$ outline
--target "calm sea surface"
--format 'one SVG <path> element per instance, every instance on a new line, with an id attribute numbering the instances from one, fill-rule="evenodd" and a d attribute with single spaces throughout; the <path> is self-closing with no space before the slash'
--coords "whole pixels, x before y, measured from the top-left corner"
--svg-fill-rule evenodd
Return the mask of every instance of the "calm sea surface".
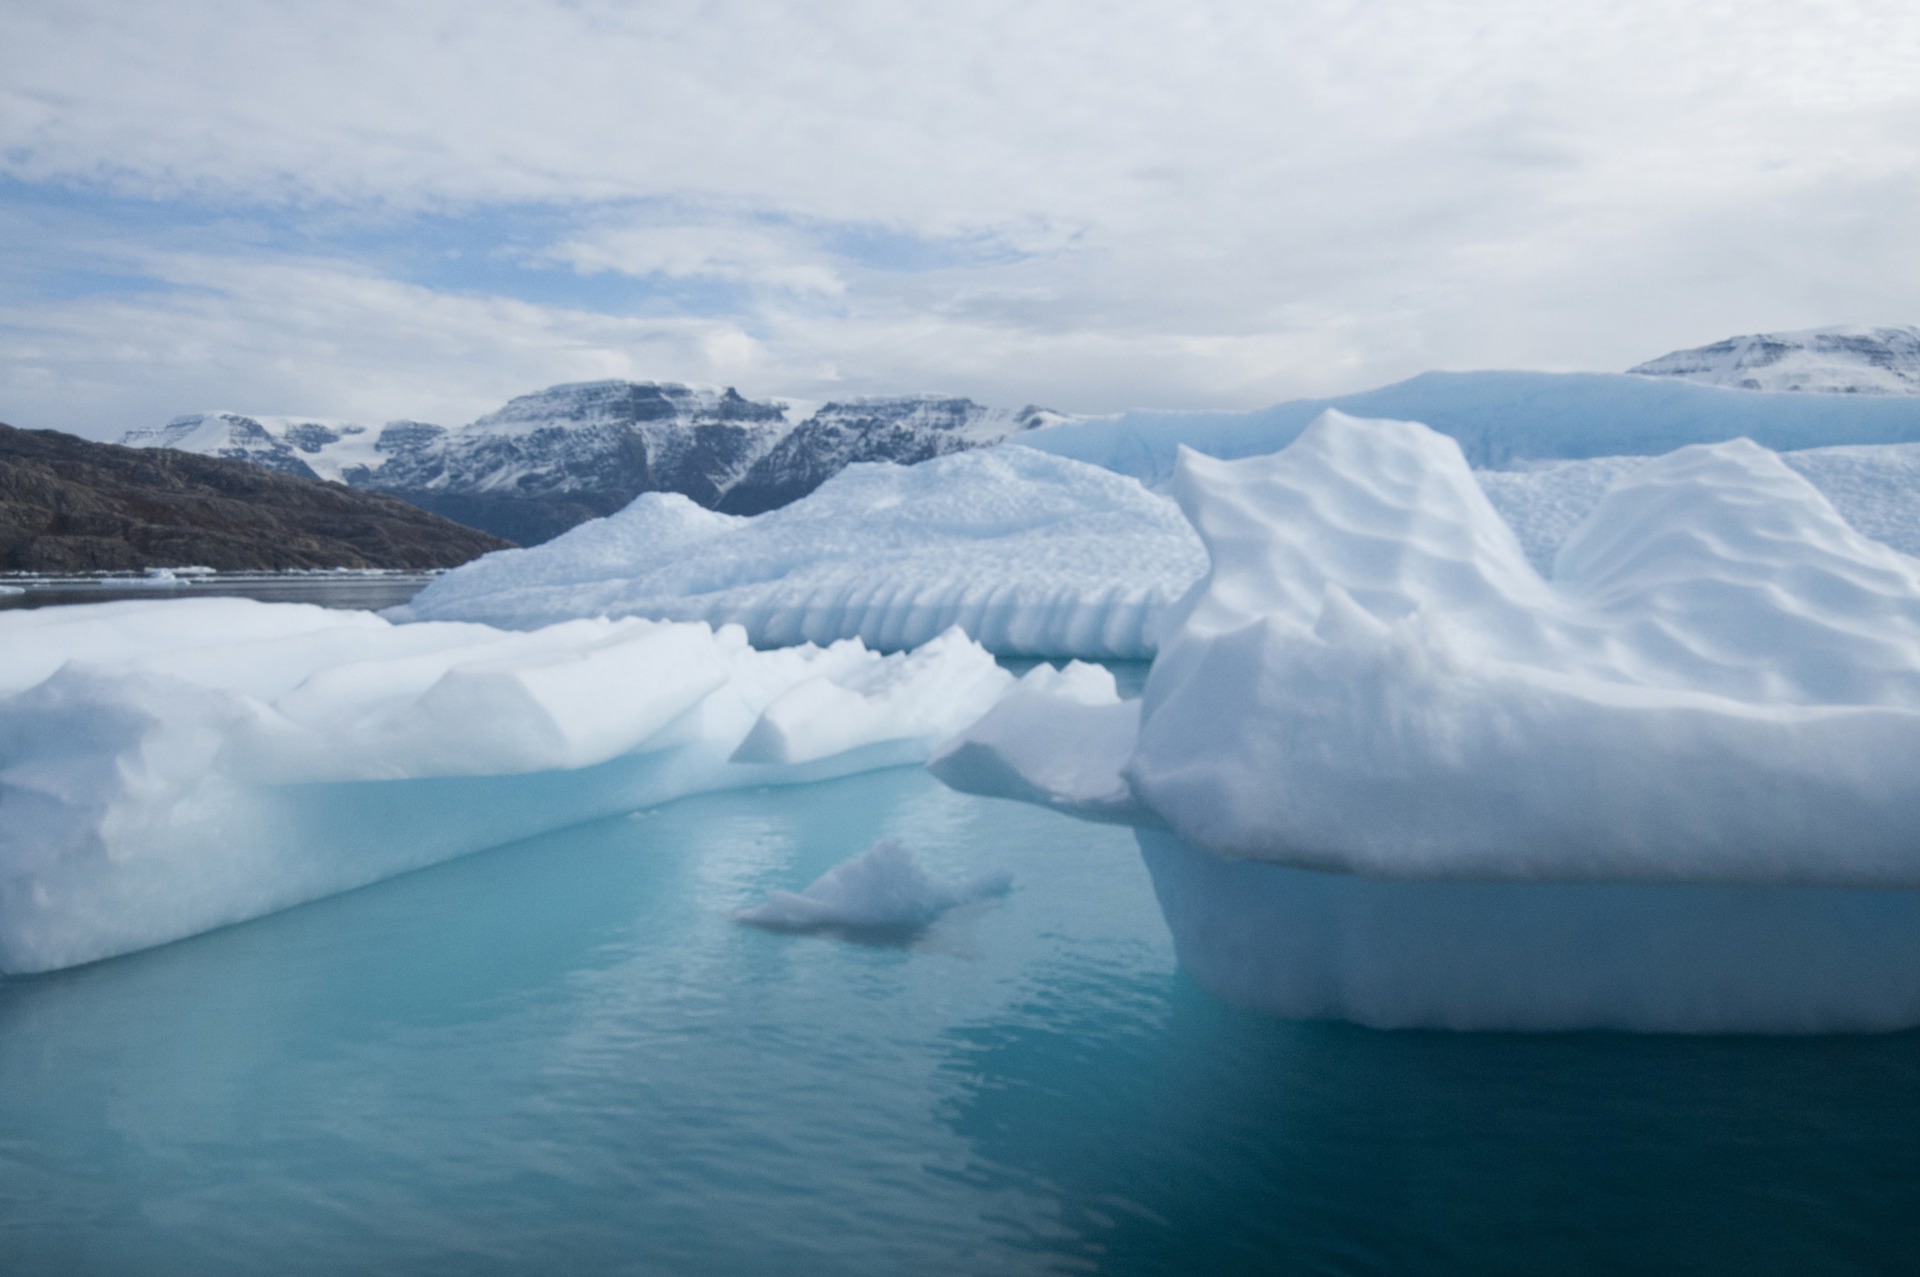
<path id="1" fill-rule="evenodd" d="M 245 597 L 271 602 L 304 602 L 329 607 L 377 610 L 407 602 L 433 578 L 431 573 L 397 572 L 369 573 L 235 573 L 179 578 L 179 584 L 153 584 L 134 576 L 0 576 L 0 585 L 23 589 L 23 593 L 0 592 L 0 610 L 138 599 L 172 599 L 212 596 Z"/>
<path id="2" fill-rule="evenodd" d="M 1182 980 L 1131 835 L 1025 807 L 956 795 L 905 768 L 814 787 L 709 796 L 503 848 L 143 954 L 52 975 L 0 980 L 0 1270 L 9 1273 L 1135 1273 L 1790 1274 L 1915 1272 L 1920 1257 L 1920 1035 L 1782 1040 L 1392 1033 L 1262 1018 L 1222 1006 Z M 882 835 L 896 835 L 938 872 L 1013 871 L 1014 894 L 952 914 L 906 948 L 752 931 L 730 919 L 773 887 L 795 888 Z"/>

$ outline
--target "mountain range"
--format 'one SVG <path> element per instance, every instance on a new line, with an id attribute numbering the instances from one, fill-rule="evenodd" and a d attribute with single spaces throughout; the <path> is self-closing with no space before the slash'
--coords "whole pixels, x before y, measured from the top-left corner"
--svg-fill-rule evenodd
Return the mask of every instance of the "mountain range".
<path id="1" fill-rule="evenodd" d="M 1673 352 L 1627 370 L 1633 374 L 1678 377 L 1693 381 L 1755 391 L 1795 393 L 1920 394 L 1920 326 L 1875 327 L 1840 327 L 1738 336 L 1696 348 Z"/>
<path id="2" fill-rule="evenodd" d="M 644 491 L 678 492 L 709 508 L 736 514 L 758 514 L 801 498 L 849 464 L 878 460 L 909 464 L 968 448 L 992 445 L 1043 427 L 1118 428 L 1155 413 L 1079 419 L 1032 406 L 1015 411 L 989 408 L 965 398 L 923 395 L 830 402 L 798 420 L 788 404 L 677 384 L 610 380 L 559 385 L 513 399 L 499 410 L 457 428 L 401 419 L 378 426 L 330 420 L 203 411 L 128 433 L 120 442 L 244 460 L 269 470 L 389 493 L 427 510 L 523 544 L 540 543 L 585 520 L 613 513 Z M 1742 390 L 1879 396 L 1920 394 L 1920 327 L 1836 328 L 1742 336 L 1662 356 L 1628 372 Z"/>
<path id="3" fill-rule="evenodd" d="M 524 544 L 540 542 L 586 519 L 611 514 L 645 491 L 681 492 L 703 506 L 737 514 L 756 514 L 804 496 L 846 465 L 864 461 L 916 462 L 966 448 L 989 445 L 1065 417 L 1033 406 L 1016 412 L 991 409 L 964 398 L 925 396 L 861 399 L 828 403 L 796 423 L 786 405 L 670 383 L 602 381 L 561 385 L 513 399 L 499 410 L 458 429 L 404 419 L 377 426 L 331 420 L 208 412 L 180 416 L 161 427 L 131 430 L 121 441 L 126 446 L 167 448 L 247 461 L 266 469 L 390 493 L 433 512 Z"/>

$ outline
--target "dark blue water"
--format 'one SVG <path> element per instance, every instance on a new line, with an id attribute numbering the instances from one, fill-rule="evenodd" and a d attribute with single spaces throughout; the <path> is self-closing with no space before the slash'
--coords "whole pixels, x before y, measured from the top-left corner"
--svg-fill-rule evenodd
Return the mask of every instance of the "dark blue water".
<path id="1" fill-rule="evenodd" d="M 1131 836 L 1028 808 L 953 795 L 910 769 L 797 790 L 714 796 L 513 846 L 166 948 L 65 973 L 0 981 L 0 1270 L 9 1273 L 1574 1273 L 1904 1273 L 1920 1270 L 1920 1036 L 1779 1040 L 1391 1033 L 1262 1019 L 1219 1005 L 1181 979 Z M 906 948 L 753 931 L 729 919 L 772 887 L 796 887 L 887 833 L 944 873 L 1011 869 L 1015 894 L 953 914 Z"/>

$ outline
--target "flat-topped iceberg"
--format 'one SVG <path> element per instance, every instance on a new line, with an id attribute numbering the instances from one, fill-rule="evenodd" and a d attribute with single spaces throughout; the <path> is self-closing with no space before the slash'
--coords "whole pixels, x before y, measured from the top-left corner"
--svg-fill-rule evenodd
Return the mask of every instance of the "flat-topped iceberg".
<path id="1" fill-rule="evenodd" d="M 1135 658 L 1151 656 L 1158 620 L 1205 568 L 1202 548 L 1175 506 L 1129 479 L 1066 458 L 1012 447 L 951 455 L 910 467 L 881 464 L 852 465 L 798 503 L 747 519 L 710 512 L 674 494 L 644 494 L 615 516 L 589 522 L 540 547 L 492 554 L 436 580 L 395 618 L 474 621 L 524 628 L 580 616 L 635 616 L 740 624 L 761 647 L 857 638 L 876 650 L 911 648 L 956 625 L 998 654 Z"/>
<path id="2" fill-rule="evenodd" d="M 368 613 L 211 598 L 105 604 L 0 614 L 0 958 L 0 972 L 42 971 L 135 950 L 300 903 L 489 846 L 701 791 L 812 780 L 923 760 L 936 743 L 977 718 L 1013 681 L 985 651 L 953 631 L 909 652 L 881 657 L 856 641 L 761 652 L 738 629 L 636 620 L 579 620 L 525 633 L 458 623 L 395 625 Z"/>
<path id="3" fill-rule="evenodd" d="M 949 783 L 1135 823 L 1185 966 L 1204 984 L 1236 1000 L 1290 1015 L 1340 1015 L 1374 1024 L 1473 1027 L 1810 1030 L 1920 1024 L 1920 601 L 1920 562 L 1862 535 L 1779 456 L 1746 441 L 1691 447 L 1622 471 L 1540 574 L 1451 441 L 1421 426 L 1327 413 L 1280 454 L 1229 463 L 1184 452 L 1172 487 L 1211 557 L 1205 581 L 1170 619 L 1141 704 L 1131 714 L 1103 690 L 1022 688 L 941 752 L 932 765 Z"/>

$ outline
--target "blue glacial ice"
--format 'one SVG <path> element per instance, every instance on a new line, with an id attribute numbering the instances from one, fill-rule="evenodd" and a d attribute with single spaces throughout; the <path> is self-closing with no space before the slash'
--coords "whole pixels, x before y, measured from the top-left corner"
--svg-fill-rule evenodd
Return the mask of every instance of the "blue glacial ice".
<path id="1" fill-rule="evenodd" d="M 953 630 L 909 652 L 880 656 L 855 641 L 757 652 L 739 629 L 637 620 L 580 620 L 522 633 L 463 623 L 394 624 L 368 613 L 211 598 L 162 602 L 134 601 L 0 614 L 0 972 L 43 971 L 128 952 L 270 912 L 490 846 L 701 791 L 809 781 L 924 760 L 936 743 L 977 718 L 1013 681 L 986 652 Z"/>
<path id="2" fill-rule="evenodd" d="M 1687 448 L 1624 470 L 1562 542 L 1543 576 L 1474 477 L 1457 442 L 1422 426 L 1326 413 L 1281 454 L 1232 462 L 1182 453 L 1172 488 L 1211 556 L 1208 576 L 1170 619 L 1142 701 L 1134 710 L 1104 689 L 1023 686 L 940 752 L 930 765 L 949 784 L 1135 824 L 1184 963 L 1201 983 L 1234 1000 L 1291 1016 L 1337 1015 L 1376 1025 L 1797 1031 L 1920 1024 L 1920 591 L 1920 562 L 1863 535 L 1781 457 L 1745 440 Z"/>

